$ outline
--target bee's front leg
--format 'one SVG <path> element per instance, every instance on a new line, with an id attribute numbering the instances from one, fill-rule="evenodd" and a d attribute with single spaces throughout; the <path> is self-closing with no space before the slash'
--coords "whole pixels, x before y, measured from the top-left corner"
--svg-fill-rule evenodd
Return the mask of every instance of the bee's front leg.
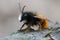
<path id="1" fill-rule="evenodd" d="M 20 29 L 17 31 L 21 31 L 24 26 L 26 23 L 24 23 Z"/>

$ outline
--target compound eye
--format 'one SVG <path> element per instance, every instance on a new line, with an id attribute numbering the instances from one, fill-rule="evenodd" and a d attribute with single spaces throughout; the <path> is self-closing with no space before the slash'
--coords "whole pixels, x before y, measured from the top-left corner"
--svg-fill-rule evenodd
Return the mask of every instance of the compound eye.
<path id="1" fill-rule="evenodd" d="M 26 16 L 27 16 L 27 14 L 23 15 Z"/>

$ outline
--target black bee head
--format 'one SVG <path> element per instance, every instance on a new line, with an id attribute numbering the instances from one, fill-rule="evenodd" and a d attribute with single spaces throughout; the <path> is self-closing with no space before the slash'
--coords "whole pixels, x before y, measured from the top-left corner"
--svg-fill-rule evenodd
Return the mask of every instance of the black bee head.
<path id="1" fill-rule="evenodd" d="M 24 12 L 24 8 L 27 6 L 23 6 L 21 13 L 22 13 L 21 19 L 20 22 L 29 20 L 30 18 L 30 21 L 32 17 L 36 15 L 33 14 L 33 12 L 27 12 L 29 11 Z"/>
<path id="2" fill-rule="evenodd" d="M 27 20 L 28 16 L 28 14 L 27 13 L 23 13 L 21 17 L 21 18 L 20 22 L 25 21 Z"/>

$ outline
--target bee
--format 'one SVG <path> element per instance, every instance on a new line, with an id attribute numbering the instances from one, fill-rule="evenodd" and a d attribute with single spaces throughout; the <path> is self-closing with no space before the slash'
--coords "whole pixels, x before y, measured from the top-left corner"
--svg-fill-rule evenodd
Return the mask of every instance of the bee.
<path id="1" fill-rule="evenodd" d="M 24 26 L 25 25 L 29 26 L 25 29 L 28 29 L 25 31 L 29 31 L 31 28 L 31 26 L 38 25 L 39 25 L 40 28 L 40 21 L 39 23 L 40 19 L 36 17 L 36 15 L 32 12 L 23 12 L 25 7 L 27 6 L 24 6 L 22 10 L 22 14 L 20 22 L 25 21 L 21 28 L 20 29 L 21 31 Z"/>
<path id="2" fill-rule="evenodd" d="M 24 8 L 27 6 L 25 6 L 23 7 L 21 12 L 22 12 L 21 20 L 19 20 L 20 22 L 25 21 L 23 25 L 22 26 L 19 31 L 21 31 L 25 24 L 26 25 L 28 26 L 25 31 L 29 32 L 32 28 L 31 29 L 31 25 L 33 28 L 34 25 L 38 25 L 39 26 L 38 30 L 42 30 L 46 28 L 47 28 L 48 24 L 48 20 L 41 15 L 37 13 L 29 12 L 24 12 Z"/>

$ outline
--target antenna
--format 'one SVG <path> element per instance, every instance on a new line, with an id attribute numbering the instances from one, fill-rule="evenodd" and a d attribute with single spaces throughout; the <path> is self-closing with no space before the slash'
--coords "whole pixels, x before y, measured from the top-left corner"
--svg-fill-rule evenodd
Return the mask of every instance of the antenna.
<path id="1" fill-rule="evenodd" d="M 21 9 L 20 0 L 19 1 L 18 3 L 20 12 L 23 13 L 24 9 L 26 6 L 24 5 L 22 9 L 21 11 Z"/>
<path id="2" fill-rule="evenodd" d="M 21 12 L 23 13 L 24 9 L 26 6 L 24 5 Z"/>
<path id="3" fill-rule="evenodd" d="M 19 0 L 18 4 L 19 8 L 18 6 L 20 12 L 22 12 L 21 9 L 20 0 Z"/>

